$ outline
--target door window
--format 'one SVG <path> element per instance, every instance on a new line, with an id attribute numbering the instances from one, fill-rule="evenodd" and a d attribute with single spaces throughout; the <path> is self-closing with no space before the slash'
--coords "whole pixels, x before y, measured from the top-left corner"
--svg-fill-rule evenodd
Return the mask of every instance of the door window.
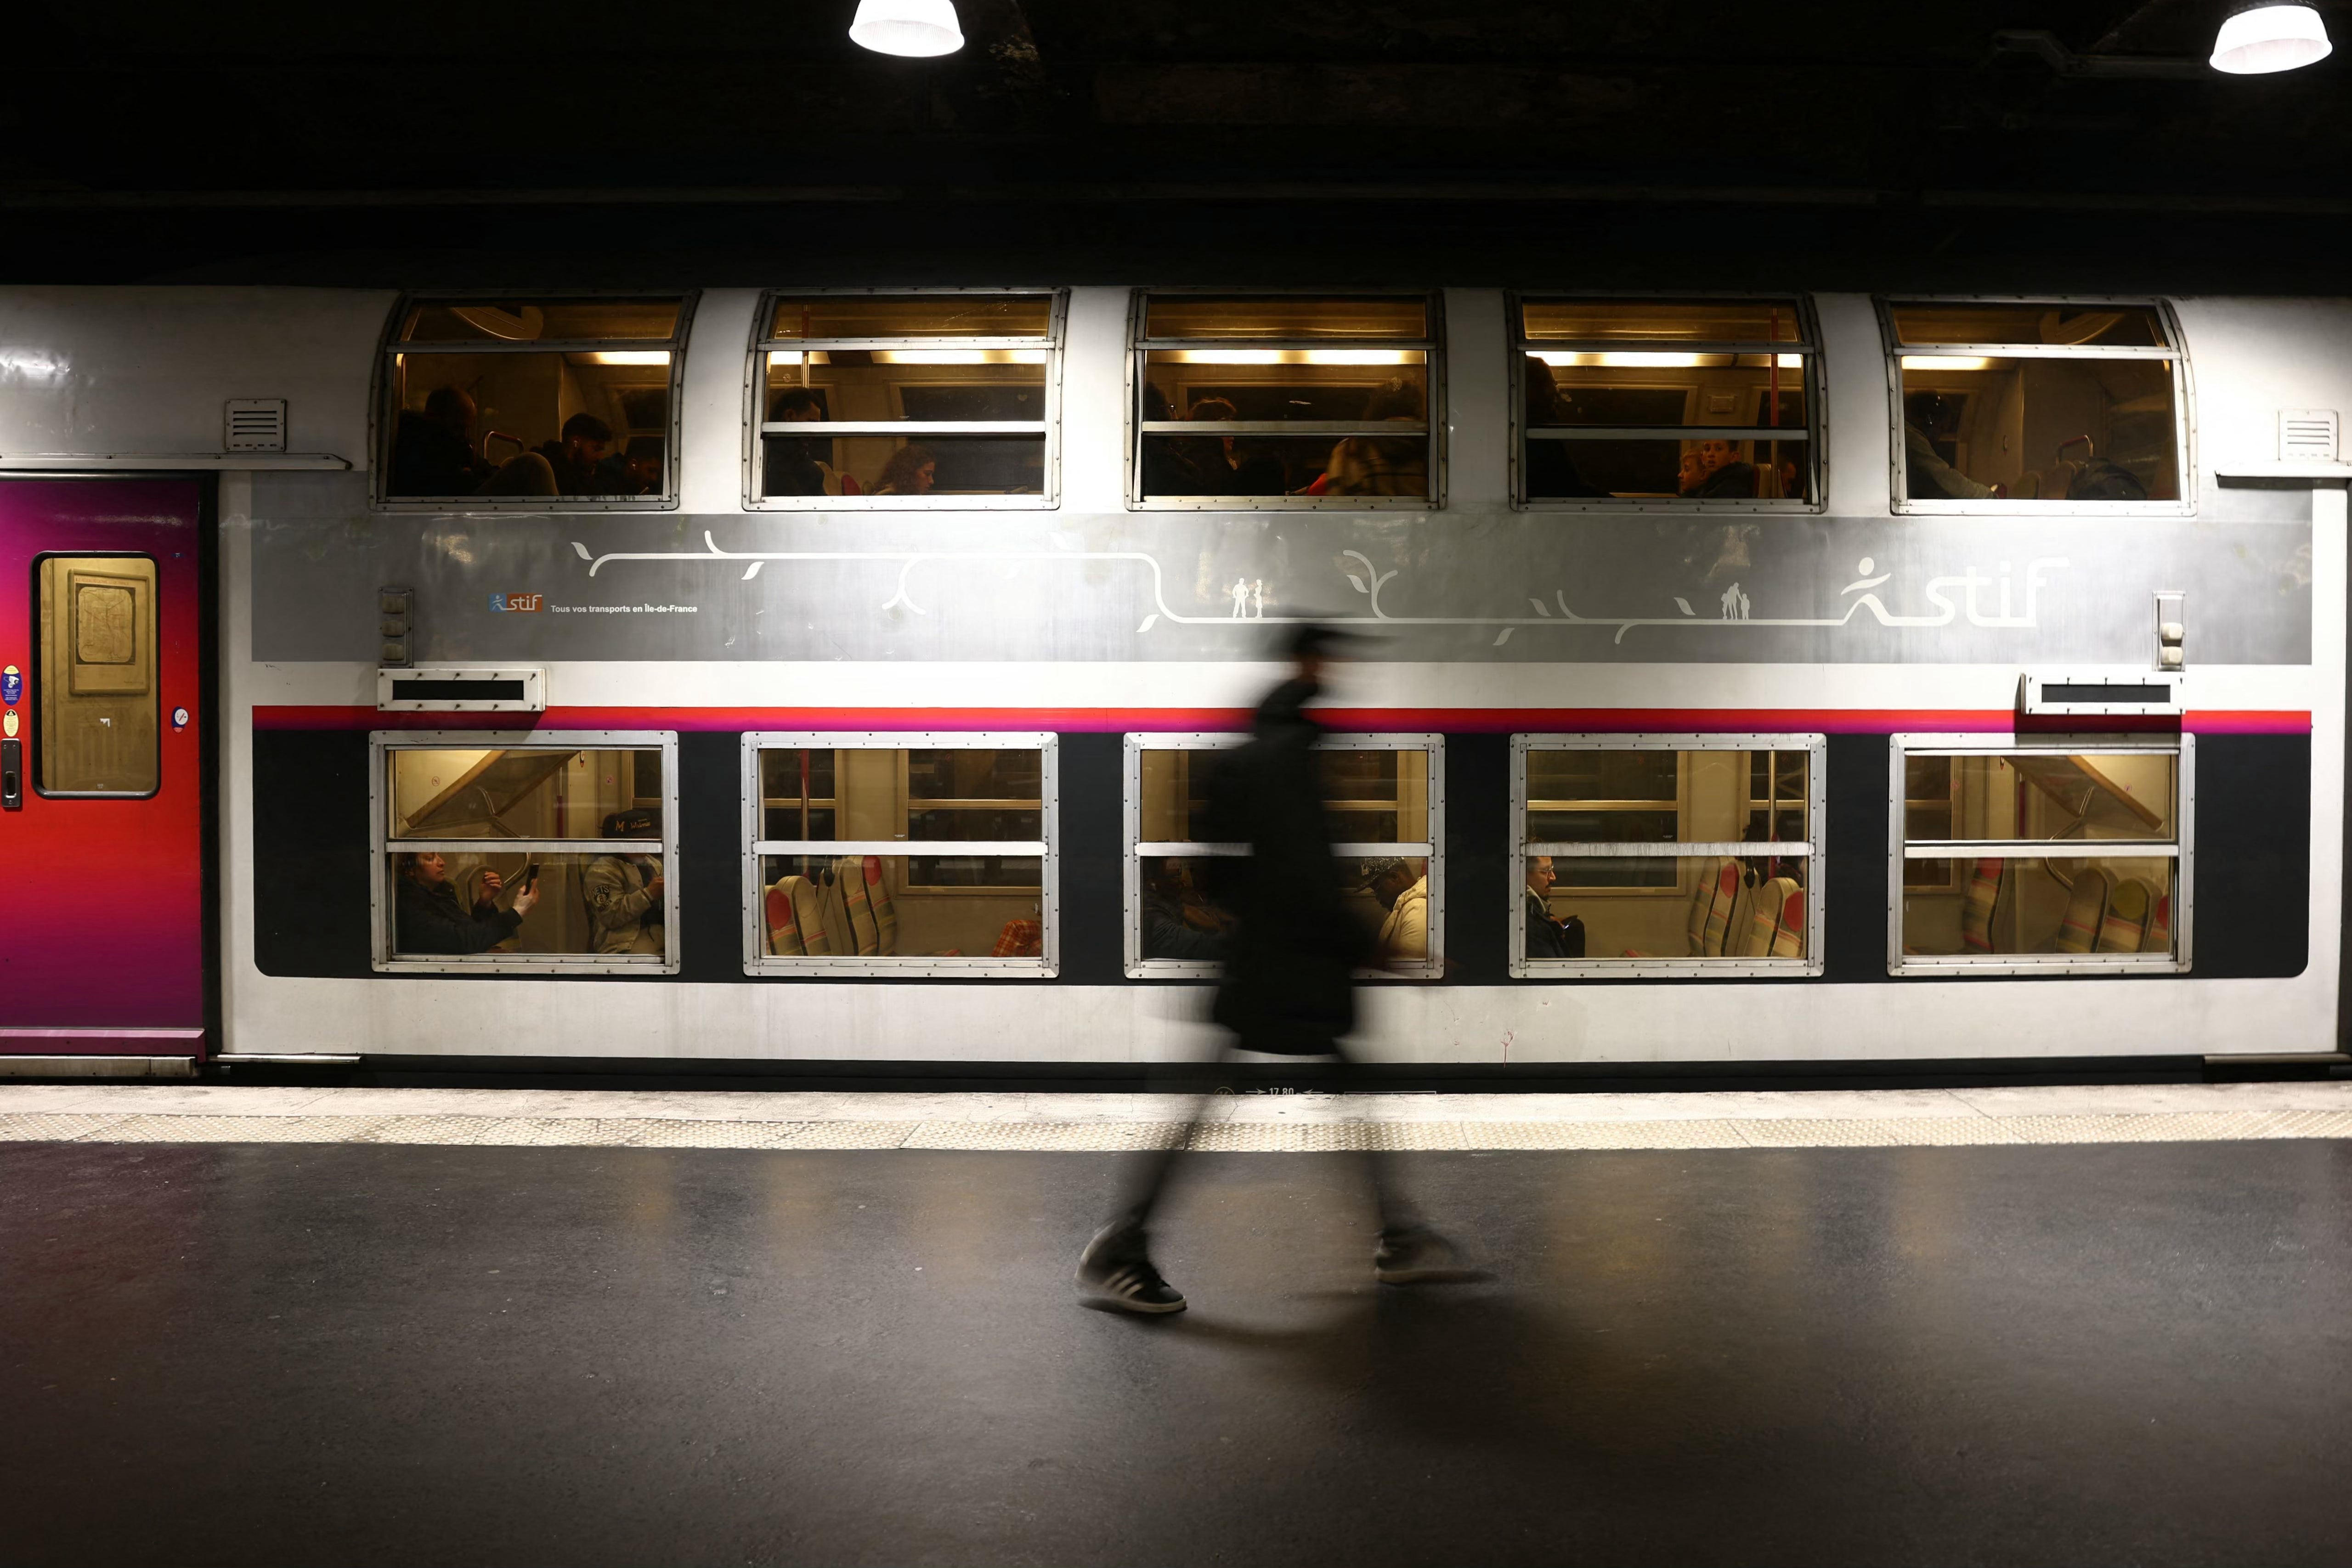
<path id="1" fill-rule="evenodd" d="M 43 795 L 145 797 L 157 791 L 160 774 L 156 649 L 156 563 L 145 557 L 56 555 L 38 561 L 37 591 L 40 644 L 36 696 L 38 723 L 36 787 Z"/>

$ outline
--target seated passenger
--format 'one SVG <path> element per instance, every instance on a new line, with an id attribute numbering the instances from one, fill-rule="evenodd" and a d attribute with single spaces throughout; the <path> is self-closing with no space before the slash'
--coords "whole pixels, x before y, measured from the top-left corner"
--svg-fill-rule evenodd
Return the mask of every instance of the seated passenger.
<path id="1" fill-rule="evenodd" d="M 1529 958 L 1561 958 L 1582 956 L 1580 950 L 1571 955 L 1564 924 L 1551 915 L 1546 897 L 1555 880 L 1553 859 L 1548 856 L 1530 856 L 1528 861 L 1525 879 L 1526 923 L 1525 956 Z"/>
<path id="2" fill-rule="evenodd" d="M 1348 436 L 1332 450 L 1327 470 L 1328 484 L 1312 493 L 1343 496 L 1427 496 L 1428 444 L 1425 435 L 1405 436 Z M 1418 422 L 1423 416 L 1423 404 L 1418 388 L 1402 382 L 1374 394 L 1364 414 L 1367 422 Z"/>
<path id="3" fill-rule="evenodd" d="M 591 928 L 590 950 L 598 954 L 661 954 L 664 950 L 665 880 L 659 858 L 635 850 L 616 851 L 593 858 L 583 873 L 582 884 Z M 659 813 L 647 810 L 612 812 L 604 819 L 603 834 L 606 839 L 643 837 L 659 832 Z"/>
<path id="4" fill-rule="evenodd" d="M 828 493 L 824 459 L 831 452 L 829 441 L 768 435 L 762 441 L 762 494 L 768 496 L 815 496 Z M 767 416 L 770 423 L 807 423 L 825 420 L 827 414 L 823 400 L 814 388 L 787 386 L 772 399 Z"/>
<path id="5" fill-rule="evenodd" d="M 1202 899 L 1183 860 L 1171 859 L 1145 865 L 1143 876 L 1143 956 L 1148 958 L 1221 961 L 1224 956 L 1228 918 Z"/>
<path id="6" fill-rule="evenodd" d="M 1906 423 L 1905 427 L 1906 494 L 1909 498 L 1990 498 L 2000 494 L 1998 488 L 1973 480 L 1948 465 L 1936 450 L 1928 435 L 1916 423 Z"/>
<path id="7" fill-rule="evenodd" d="M 386 494 L 393 497 L 440 497 L 470 495 L 491 476 L 492 466 L 472 445 L 472 431 L 478 411 L 474 400 L 458 387 L 445 385 L 428 394 L 422 411 L 403 410 L 398 417 Z"/>
<path id="8" fill-rule="evenodd" d="M 1735 442 L 1718 439 L 1701 439 L 1696 445 L 1697 471 L 1696 479 L 1681 492 L 1690 498 L 1754 498 L 1757 493 L 1757 467 L 1738 457 Z"/>
<path id="9" fill-rule="evenodd" d="M 1279 496 L 1285 492 L 1286 477 L 1281 461 L 1264 452 L 1243 448 L 1239 436 L 1226 434 L 1168 444 L 1183 447 L 1185 457 L 1199 476 L 1200 494 L 1243 496 Z M 1187 420 L 1204 422 L 1234 422 L 1241 419 L 1237 407 L 1227 398 L 1213 396 L 1196 399 L 1187 411 Z"/>
<path id="10" fill-rule="evenodd" d="M 558 496 L 584 496 L 630 493 L 609 488 L 598 468 L 613 438 L 609 426 L 593 415 L 583 413 L 572 415 L 563 425 L 560 441 L 546 442 L 536 452 L 546 461 L 552 473 Z"/>
<path id="11" fill-rule="evenodd" d="M 909 443 L 897 450 L 885 464 L 873 494 L 919 496 L 930 493 L 936 479 L 937 456 L 929 449 L 919 444 Z"/>
<path id="12" fill-rule="evenodd" d="M 597 467 L 598 478 L 606 487 L 600 493 L 642 495 L 658 492 L 663 486 L 662 440 L 658 437 L 640 437 L 633 441 L 628 451 L 609 454 Z"/>
<path id="13" fill-rule="evenodd" d="M 497 872 L 485 870 L 476 904 L 468 911 L 447 879 L 446 861 L 438 852 L 403 853 L 395 857 L 395 952 L 401 955 L 464 955 L 486 952 L 515 934 L 540 896 L 534 885 L 518 891 L 509 910 L 497 907 L 503 883 Z"/>
<path id="14" fill-rule="evenodd" d="M 1528 498 L 1601 497 L 1609 493 L 1585 480 L 1576 465 L 1573 449 L 1578 443 L 1528 437 L 1525 442 L 1524 476 Z M 1528 429 L 1560 426 L 1577 422 L 1569 398 L 1559 390 L 1552 366 L 1530 354 L 1526 360 L 1525 381 Z"/>
<path id="15" fill-rule="evenodd" d="M 1379 931 L 1375 949 L 1380 963 L 1386 965 L 1423 962 L 1428 956 L 1427 899 L 1428 890 L 1426 873 L 1402 858 L 1389 858 L 1371 862 L 1366 869 L 1366 888 L 1388 913 Z"/>

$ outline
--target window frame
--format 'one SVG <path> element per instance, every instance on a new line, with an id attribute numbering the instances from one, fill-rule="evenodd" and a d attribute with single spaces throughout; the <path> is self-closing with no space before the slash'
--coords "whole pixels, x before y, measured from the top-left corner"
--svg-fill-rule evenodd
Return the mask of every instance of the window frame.
<path id="1" fill-rule="evenodd" d="M 2137 736 L 2106 732 L 2088 735 L 1896 733 L 1889 737 L 1890 799 L 1887 869 L 1887 972 L 1891 977 L 2054 976 L 2185 974 L 2192 967 L 2195 737 L 2189 733 Z M 2142 954 L 1906 954 L 1903 949 L 1905 861 L 1913 858 L 1969 861 L 1991 853 L 2020 859 L 2162 858 L 2176 861 L 2170 927 L 2174 950 L 2162 956 Z M 2176 757 L 2175 833 L 2168 845 L 2143 840 L 1920 841 L 1922 845 L 1947 849 L 1945 854 L 1910 856 L 1906 818 L 1906 763 L 1912 755 L 2008 756 L 2038 752 L 2091 756 L 2168 754 Z M 1908 890 L 1915 895 L 1957 898 L 1965 891 L 1956 883 L 1944 887 Z M 2051 853 L 2051 845 L 2078 845 L 2095 852 L 2073 857 Z"/>
<path id="2" fill-rule="evenodd" d="M 1144 957 L 1141 953 L 1141 863 L 1147 853 L 1170 858 L 1222 858 L 1246 855 L 1246 845 L 1215 842 L 1142 841 L 1139 837 L 1142 803 L 1141 758 L 1144 751 L 1235 749 L 1252 738 L 1248 732 L 1129 732 L 1123 738 L 1123 955 L 1125 973 L 1129 979 L 1203 979 L 1218 977 L 1223 967 L 1215 962 Z M 1391 844 L 1335 841 L 1331 850 L 1339 858 L 1423 858 L 1427 862 L 1429 954 L 1422 964 L 1407 967 L 1360 970 L 1360 979 L 1434 979 L 1444 975 L 1444 737 L 1437 732 L 1327 733 L 1314 743 L 1317 750 L 1365 751 L 1423 751 L 1428 755 L 1427 802 L 1429 839 Z"/>
<path id="3" fill-rule="evenodd" d="M 1511 737 L 1511 850 L 1509 857 L 1509 974 L 1514 980 L 1699 978 L 1818 978 L 1825 970 L 1826 733 L 1786 732 L 1605 734 L 1587 733 L 1515 733 Z M 1601 957 L 1530 959 L 1526 953 L 1525 862 L 1533 855 L 1621 858 L 1759 858 L 1758 850 L 1774 851 L 1778 858 L 1804 859 L 1807 866 L 1805 955 L 1801 957 L 1640 958 Z M 1557 750 L 1768 751 L 1808 753 L 1806 806 L 1809 839 L 1802 841 L 1721 841 L 1678 840 L 1672 844 L 1603 844 L 1575 841 L 1534 841 L 1526 837 L 1528 805 L 1528 756 L 1530 752 Z M 1639 888 L 1610 891 L 1656 897 L 1656 892 Z M 1675 894 L 1688 898 L 1678 882 Z M 1678 778 L 1678 797 L 1687 792 Z"/>
<path id="4" fill-rule="evenodd" d="M 27 629 L 31 649 L 27 659 L 26 691 L 32 701 L 19 705 L 29 710 L 28 757 L 21 777 L 35 796 L 52 800 L 142 800 L 155 799 L 162 791 L 163 768 L 162 743 L 168 712 L 163 702 L 163 584 L 160 562 L 152 550 L 85 550 L 67 549 L 37 550 L 30 558 Z M 44 787 L 51 703 L 46 643 L 41 628 L 41 580 L 44 564 L 49 560 L 144 560 L 150 569 L 148 622 L 142 630 L 148 642 L 148 663 L 153 714 L 152 750 L 155 784 L 146 790 L 52 790 Z"/>
<path id="5" fill-rule="evenodd" d="M 375 468 L 369 486 L 373 511 L 406 514 L 625 513 L 678 509 L 682 494 L 681 410 L 684 364 L 700 289 L 493 289 L 404 290 L 394 305 L 383 331 L 375 371 L 375 393 L 371 402 L 370 449 Z M 653 496 L 593 497 L 473 496 L 398 498 L 386 494 L 401 410 L 395 365 L 397 356 L 418 350 L 398 336 L 410 309 L 424 303 L 517 301 L 523 303 L 678 298 L 678 315 L 670 339 L 588 339 L 516 342 L 488 340 L 425 343 L 423 348 L 450 353 L 556 353 L 607 351 L 665 351 L 670 354 L 664 493 Z"/>
<path id="6" fill-rule="evenodd" d="M 1052 979 L 1059 977 L 1059 841 L 1058 736 L 1055 732 L 1006 731 L 753 731 L 741 737 L 740 913 L 743 973 L 758 978 L 983 978 Z M 770 841 L 760 838 L 761 804 L 758 756 L 766 749 L 844 750 L 1034 749 L 1040 751 L 1041 841 L 1019 841 L 1017 849 L 994 851 L 1006 856 L 1038 854 L 1041 861 L 1038 897 L 1042 956 L 1034 958 L 832 956 L 791 957 L 765 954 L 761 926 L 764 912 L 761 862 L 767 855 L 919 854 L 973 854 L 975 842 L 926 840 Z"/>
<path id="7" fill-rule="evenodd" d="M 898 511 L 1056 509 L 1059 503 L 1063 380 L 1069 288 L 1042 287 L 874 287 L 778 288 L 762 291 L 751 327 L 744 393 L 743 502 L 746 511 Z M 771 433 L 765 417 L 767 355 L 775 350 L 969 349 L 1045 350 L 1044 463 L 1041 491 L 1038 495 L 814 496 L 767 497 L 760 494 L 764 435 Z M 769 336 L 778 300 L 816 297 L 841 298 L 952 297 L 1037 297 L 1049 302 L 1046 337 L 885 337 L 780 340 Z M 829 430 L 844 435 L 999 434 L 1026 435 L 1030 422 L 962 421 L 829 421 L 787 422 L 773 433 L 811 436 Z"/>
<path id="8" fill-rule="evenodd" d="M 1184 286 L 1136 287 L 1130 291 L 1123 416 L 1124 484 L 1128 509 L 1149 511 L 1440 511 L 1445 507 L 1448 425 L 1445 410 L 1445 291 L 1441 288 L 1265 288 Z M 1427 497 L 1237 496 L 1148 497 L 1143 493 L 1143 439 L 1148 434 L 1328 436 L 1335 443 L 1350 435 L 1395 436 L 1393 427 L 1376 423 L 1304 421 L 1166 422 L 1180 429 L 1147 428 L 1140 407 L 1150 352 L 1169 350 L 1243 349 L 1283 350 L 1359 349 L 1424 351 Z M 1427 336 L 1415 340 L 1357 338 L 1147 338 L 1149 303 L 1154 296 L 1283 299 L 1367 298 L 1420 297 L 1426 300 Z"/>
<path id="9" fill-rule="evenodd" d="M 1826 511 L 1830 474 L 1829 426 L 1824 415 L 1828 392 L 1825 361 L 1812 294 L 1800 291 L 1784 296 L 1742 292 L 1664 292 L 1514 290 L 1505 295 L 1508 351 L 1507 459 L 1510 504 L 1515 511 L 1589 513 L 1630 511 L 1673 515 L 1741 514 L 1818 515 Z M 1766 302 L 1785 297 L 1793 304 L 1800 337 L 1792 342 L 1770 346 L 1731 340 L 1671 340 L 1674 349 L 1690 352 L 1795 352 L 1805 361 L 1801 375 L 1807 415 L 1808 470 L 1812 498 L 1529 497 L 1526 493 L 1526 358 L 1540 349 L 1573 352 L 1635 350 L 1670 341 L 1663 340 L 1571 340 L 1530 338 L 1526 329 L 1525 306 L 1575 302 L 1690 304 Z M 1661 438 L 1686 439 L 1710 426 L 1593 426 L 1596 439 L 1628 439 L 1624 432 L 1658 431 Z M 1714 428 L 1746 430 L 1763 427 L 1727 426 Z"/>
<path id="10" fill-rule="evenodd" d="M 2194 517 L 2198 489 L 2195 402 L 2189 349 L 2171 301 L 2162 297 L 1943 295 L 1922 292 L 1873 296 L 1880 328 L 1890 400 L 1890 501 L 1896 516 Z M 2144 359 L 2171 361 L 2175 415 L 2175 459 L 2181 494 L 2177 500 L 2098 501 L 1908 497 L 1903 359 L 1911 358 L 2116 360 Z M 2157 314 L 2169 340 L 2170 347 L 1996 344 L 1908 345 L 1900 342 L 1894 317 L 1895 308 L 1915 305 L 1989 305 L 2076 308 L 2112 306 L 2150 309 Z"/>
<path id="11" fill-rule="evenodd" d="M 551 976 L 677 974 L 680 968 L 677 732 L 627 730 L 535 731 L 399 729 L 370 731 L 371 970 L 382 974 L 477 974 Z M 394 839 L 389 831 L 388 758 L 397 749 L 488 748 L 516 750 L 657 750 L 663 755 L 661 854 L 665 875 L 664 901 L 665 950 L 661 955 L 526 954 L 439 955 L 403 957 L 393 953 L 394 900 L 389 867 L 390 855 L 412 848 L 470 852 L 490 844 L 545 854 L 585 855 L 608 840 Z"/>

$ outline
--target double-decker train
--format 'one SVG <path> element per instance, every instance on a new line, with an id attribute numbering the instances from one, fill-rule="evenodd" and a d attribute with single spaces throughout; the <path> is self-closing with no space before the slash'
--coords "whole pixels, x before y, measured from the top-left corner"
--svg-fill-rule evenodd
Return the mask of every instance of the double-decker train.
<path id="1" fill-rule="evenodd" d="M 1438 1069 L 2328 1053 L 2337 1048 L 2344 850 L 2346 480 L 2337 412 L 2352 405 L 2352 305 L 2336 299 L 1608 293 L 1478 288 L 878 287 L 834 286 L 530 294 L 233 287 L 0 288 L 0 1053 L 167 1065 L 244 1057 L 722 1062 L 1108 1073 L 1192 1055 L 1228 931 L 1211 785 L 1304 622 L 1357 634 L 1324 699 L 1326 800 L 1352 914 L 1376 946 L 1362 1041 L 1375 1060 Z"/>

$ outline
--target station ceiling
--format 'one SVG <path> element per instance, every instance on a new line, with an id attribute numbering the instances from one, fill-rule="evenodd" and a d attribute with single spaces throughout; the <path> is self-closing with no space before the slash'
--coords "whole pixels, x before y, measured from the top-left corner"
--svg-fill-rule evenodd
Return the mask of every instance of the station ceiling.
<path id="1" fill-rule="evenodd" d="M 1271 274 L 1310 254 L 1363 273 L 1444 257 L 1454 277 L 1503 281 L 1578 246 L 1581 262 L 1647 275 L 1730 249 L 1751 274 L 1784 264 L 1991 275 L 2011 265 L 2131 271 L 2135 286 L 2319 287 L 2352 233 L 2352 5 L 2322 5 L 2343 50 L 2316 68 L 2274 78 L 2225 78 L 2201 64 L 2225 5 L 2211 0 L 1890 3 L 1872 0 L 1768 8 L 1720 0 L 1388 3 L 1240 0 L 959 0 L 968 46 L 942 60 L 887 59 L 847 42 L 853 0 L 485 0 L 468 6 L 320 6 L 309 0 L 230 0 L 174 9 L 18 0 L 11 91 L 0 99 L 0 208 L 41 224 L 49 243 L 0 262 L 11 277 L 272 276 L 334 280 L 427 259 L 444 273 L 651 265 L 686 252 L 722 269 L 815 234 L 838 263 L 955 253 L 1131 276 L 1147 257 L 1181 273 Z"/>

